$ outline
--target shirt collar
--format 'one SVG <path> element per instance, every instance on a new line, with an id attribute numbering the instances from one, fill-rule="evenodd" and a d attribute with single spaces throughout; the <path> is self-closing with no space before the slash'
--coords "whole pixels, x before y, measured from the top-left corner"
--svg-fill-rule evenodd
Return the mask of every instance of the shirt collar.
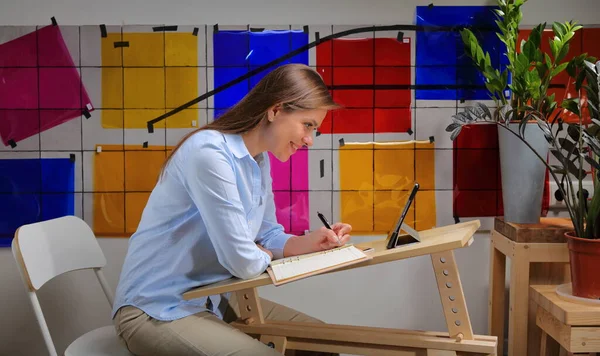
<path id="1" fill-rule="evenodd" d="M 225 140 L 227 141 L 232 152 L 237 158 L 242 158 L 250 155 L 250 154 L 240 134 L 224 134 Z"/>

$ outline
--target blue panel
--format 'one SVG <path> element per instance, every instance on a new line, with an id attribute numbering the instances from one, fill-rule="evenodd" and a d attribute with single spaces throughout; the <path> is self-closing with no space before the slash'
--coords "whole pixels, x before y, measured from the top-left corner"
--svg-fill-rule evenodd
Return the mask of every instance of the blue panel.
<path id="1" fill-rule="evenodd" d="M 230 66 L 239 67 L 248 65 L 247 59 L 250 47 L 249 46 L 249 36 L 247 31 L 217 31 L 213 36 L 214 66 Z"/>
<path id="2" fill-rule="evenodd" d="M 214 77 L 215 89 L 245 74 L 250 70 L 257 68 L 289 53 L 294 49 L 300 48 L 308 44 L 308 34 L 298 30 L 291 31 L 285 30 L 267 30 L 260 32 L 218 32 L 220 36 L 214 35 L 214 60 L 215 64 Z M 265 70 L 249 79 L 215 95 L 215 118 L 221 115 L 225 110 L 239 101 L 259 80 L 276 67 L 289 63 L 302 63 L 308 65 L 308 50 L 303 52 L 274 66 Z M 235 47 L 247 46 L 245 51 Z M 236 67 L 231 67 L 236 63 L 240 64 Z M 246 43 L 242 38 L 249 38 Z"/>
<path id="3" fill-rule="evenodd" d="M 470 58 L 465 55 L 462 40 L 458 32 L 424 30 L 417 32 L 416 55 L 416 85 L 433 84 L 470 85 L 484 86 L 483 78 L 473 66 Z M 494 7 L 486 6 L 417 6 L 417 25 L 450 27 L 455 26 L 469 26 L 479 39 L 484 39 L 483 44 L 484 51 L 489 51 L 493 67 L 504 71 L 507 60 L 504 55 L 505 47 L 495 34 L 496 25 L 493 11 Z M 415 98 L 429 100 L 472 100 L 489 99 L 489 95 L 486 89 L 461 89 L 435 90 L 416 90 Z M 453 75 L 455 79 L 450 83 L 446 83 Z M 487 30 L 480 29 L 476 27 L 486 27 Z M 451 68 L 455 65 L 459 68 Z"/>
<path id="4" fill-rule="evenodd" d="M 226 109 L 234 105 L 246 95 L 249 90 L 248 80 L 243 81 L 234 85 L 215 95 L 214 104 L 216 109 Z M 248 73 L 247 67 L 215 67 L 214 71 L 215 75 L 214 81 L 215 89 L 230 82 Z"/>
<path id="5" fill-rule="evenodd" d="M 0 160 L 0 246 L 9 246 L 16 229 L 21 225 L 74 214 L 74 163 L 68 159 L 55 158 L 51 159 L 10 159 Z"/>

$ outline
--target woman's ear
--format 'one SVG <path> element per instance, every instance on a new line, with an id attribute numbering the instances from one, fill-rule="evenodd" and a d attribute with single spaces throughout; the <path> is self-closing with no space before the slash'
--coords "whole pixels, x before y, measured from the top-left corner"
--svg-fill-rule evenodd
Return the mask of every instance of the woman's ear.
<path id="1" fill-rule="evenodd" d="M 279 105 L 275 105 L 268 110 L 267 117 L 269 122 L 273 122 L 275 118 L 275 116 L 279 113 L 280 109 L 280 107 Z"/>

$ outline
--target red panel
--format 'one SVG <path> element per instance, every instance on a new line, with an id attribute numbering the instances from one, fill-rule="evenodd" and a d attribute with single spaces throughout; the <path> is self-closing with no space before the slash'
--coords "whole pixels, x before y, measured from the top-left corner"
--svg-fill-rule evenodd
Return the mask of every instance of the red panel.
<path id="1" fill-rule="evenodd" d="M 333 67 L 333 84 L 337 86 L 338 85 L 369 85 L 373 84 L 373 68 L 361 67 Z"/>
<path id="2" fill-rule="evenodd" d="M 463 129 L 454 142 L 454 147 L 461 149 L 467 148 L 470 149 L 479 148 L 498 149 L 498 129 L 495 124 L 473 124 L 462 127 Z"/>
<path id="3" fill-rule="evenodd" d="M 411 67 L 375 67 L 375 84 L 380 85 L 410 85 L 411 81 Z"/>
<path id="4" fill-rule="evenodd" d="M 324 134 L 328 134 L 332 133 L 332 118 L 333 114 L 332 111 L 328 111 L 325 118 L 324 119 L 318 130 L 320 133 Z"/>
<path id="5" fill-rule="evenodd" d="M 375 109 L 375 132 L 378 133 L 403 132 L 407 132 L 411 127 L 411 108 L 403 108 L 401 109 Z"/>
<path id="6" fill-rule="evenodd" d="M 411 90 L 392 90 L 375 90 L 375 105 L 377 108 L 398 107 L 410 107 L 412 101 Z"/>
<path id="7" fill-rule="evenodd" d="M 583 42 L 582 51 L 590 56 L 596 57 L 596 59 L 600 59 L 600 28 L 583 28 L 582 30 Z"/>
<path id="8" fill-rule="evenodd" d="M 493 124 L 474 124 L 464 127 L 454 144 L 453 166 L 454 174 L 454 215 L 460 217 L 503 216 L 502 188 L 497 135 L 497 126 Z M 549 208 L 549 173 L 546 171 L 542 207 L 542 216 L 546 216 Z"/>
<path id="9" fill-rule="evenodd" d="M 373 50 L 374 45 L 372 39 L 342 38 L 333 40 L 333 66 L 367 66 L 372 67 L 374 63 L 373 59 L 374 55 Z"/>
<path id="10" fill-rule="evenodd" d="M 316 54 L 317 66 L 328 66 L 328 67 L 332 66 L 332 45 L 331 41 L 325 41 L 316 46 Z"/>
<path id="11" fill-rule="evenodd" d="M 333 116 L 334 120 L 333 127 L 333 133 L 372 133 L 374 128 L 373 125 L 373 109 L 342 109 L 334 111 Z"/>
<path id="12" fill-rule="evenodd" d="M 330 67 L 317 67 L 317 72 L 322 76 L 323 80 L 327 86 L 331 86 L 333 83 L 333 69 Z"/>
<path id="13" fill-rule="evenodd" d="M 373 106 L 373 90 L 333 90 L 333 98 L 337 103 L 342 105 L 347 108 L 367 107 L 372 108 Z"/>
<path id="14" fill-rule="evenodd" d="M 375 38 L 375 66 L 403 66 L 410 67 L 410 38 L 404 38 L 402 42 L 400 42 L 396 39 L 392 38 Z"/>

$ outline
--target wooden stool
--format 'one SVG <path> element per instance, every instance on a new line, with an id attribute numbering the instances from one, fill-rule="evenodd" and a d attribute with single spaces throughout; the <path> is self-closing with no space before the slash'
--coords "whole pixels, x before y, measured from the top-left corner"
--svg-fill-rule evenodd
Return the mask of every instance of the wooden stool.
<path id="1" fill-rule="evenodd" d="M 529 286 L 533 284 L 560 284 L 570 281 L 569 255 L 564 233 L 573 230 L 571 220 L 563 218 L 542 218 L 540 224 L 521 224 L 505 223 L 503 218 L 496 218 L 491 238 L 490 277 L 490 286 L 488 312 L 488 334 L 498 337 L 498 355 L 503 355 L 503 346 L 505 322 L 506 257 L 511 258 L 508 324 L 508 356 L 538 355 L 539 343 L 540 331 L 535 325 L 535 308 L 529 308 Z"/>
<path id="2" fill-rule="evenodd" d="M 557 285 L 532 285 L 530 289 L 531 299 L 537 304 L 536 323 L 541 330 L 540 355 L 547 356 L 547 339 L 548 335 L 562 346 L 561 354 L 572 354 L 579 353 L 592 354 L 600 351 L 600 301 L 596 304 L 569 301 L 568 297 L 560 296 L 556 291 Z"/>

